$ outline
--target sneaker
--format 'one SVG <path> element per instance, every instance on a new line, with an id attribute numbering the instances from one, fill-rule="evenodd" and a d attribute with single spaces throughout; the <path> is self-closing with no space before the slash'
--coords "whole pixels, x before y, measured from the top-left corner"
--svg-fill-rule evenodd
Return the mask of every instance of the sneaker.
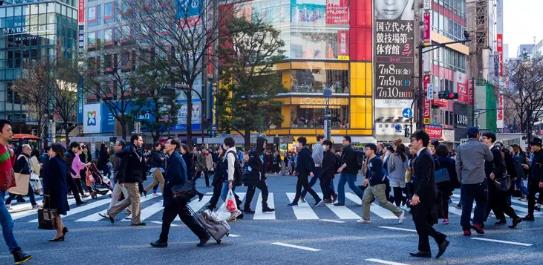
<path id="1" fill-rule="evenodd" d="M 360 219 L 356 221 L 358 222 L 356 223 L 369 224 L 372 222 L 370 220 Z"/>
<path id="2" fill-rule="evenodd" d="M 466 236 L 471 236 L 471 230 L 469 229 L 464 229 L 463 231 L 463 235 Z"/>
<path id="3" fill-rule="evenodd" d="M 22 264 L 28 261 L 32 258 L 32 256 L 25 253 L 21 250 L 19 250 L 12 253 L 12 254 L 14 258 L 15 262 L 15 264 Z"/>
<path id="4" fill-rule="evenodd" d="M 447 219 L 443 219 L 442 224 L 447 225 L 449 224 L 449 220 Z"/>
<path id="5" fill-rule="evenodd" d="M 398 222 L 399 224 L 403 224 L 403 223 L 405 219 L 405 211 L 402 211 L 401 215 L 397 218 L 399 218 Z"/>
<path id="6" fill-rule="evenodd" d="M 318 201 L 314 204 L 314 207 L 317 207 L 323 205 L 324 203 L 322 199 L 318 199 L 320 200 Z"/>
<path id="7" fill-rule="evenodd" d="M 298 206 L 298 203 L 290 203 L 287 205 L 293 207 L 294 206 Z"/>
<path id="8" fill-rule="evenodd" d="M 485 234 L 483 226 L 480 224 L 473 224 L 472 227 L 478 234 Z"/>
<path id="9" fill-rule="evenodd" d="M 159 240 L 157 240 L 157 241 L 150 243 L 151 246 L 155 248 L 166 248 L 168 246 L 167 242 L 163 242 Z"/>

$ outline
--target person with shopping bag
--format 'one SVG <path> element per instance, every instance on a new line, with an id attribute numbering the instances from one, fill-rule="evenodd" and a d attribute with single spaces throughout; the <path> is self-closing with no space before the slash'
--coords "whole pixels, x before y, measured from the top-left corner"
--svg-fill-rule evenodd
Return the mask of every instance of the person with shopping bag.
<path id="1" fill-rule="evenodd" d="M 56 236 L 48 241 L 53 242 L 64 241 L 65 236 L 68 231 L 68 228 L 64 226 L 61 215 L 65 215 L 70 208 L 67 199 L 68 188 L 66 176 L 67 172 L 67 166 L 63 156 L 63 147 L 59 144 L 52 144 L 47 150 L 49 158 L 44 167 L 44 193 L 48 198 L 44 203 L 43 207 L 53 213 L 53 223 L 56 230 Z"/>
<path id="2" fill-rule="evenodd" d="M 29 162 L 30 155 L 32 150 L 29 144 L 22 144 L 22 153 L 18 156 L 13 169 L 14 169 L 16 180 L 17 181 L 21 180 L 22 186 L 27 186 L 27 188 L 20 191 L 17 189 L 13 190 L 8 197 L 5 202 L 7 208 L 10 209 L 11 207 L 11 202 L 16 196 L 24 201 L 21 196 L 28 195 L 33 209 L 36 209 L 38 206 L 36 202 L 33 190 L 30 183 L 30 178 L 31 170 Z"/>
<path id="3" fill-rule="evenodd" d="M 234 201 L 235 209 L 231 207 L 229 211 L 231 215 L 228 219 L 228 221 L 233 221 L 239 218 L 243 218 L 243 213 L 239 209 L 238 204 L 234 198 L 238 197 L 235 193 L 235 188 L 241 181 L 241 170 L 239 162 L 236 157 L 236 151 L 235 142 L 232 137 L 228 137 L 224 139 L 224 144 L 223 146 L 226 151 L 225 159 L 226 165 L 226 172 L 225 176 L 226 178 L 223 184 L 221 195 L 222 200 L 228 205 L 227 198 L 229 194 Z"/>
<path id="4" fill-rule="evenodd" d="M 13 155 L 13 151 L 9 149 L 8 144 L 13 136 L 12 128 L 10 122 L 7 120 L 0 120 L 0 197 L 4 199 L 6 191 L 10 188 L 15 187 L 15 179 L 13 171 L 13 166 L 15 158 Z M 7 246 L 8 246 L 9 250 L 13 256 L 16 264 L 23 264 L 32 258 L 32 256 L 25 253 L 18 244 L 13 234 L 13 229 L 14 223 L 12 218 L 2 199 L 0 202 L 0 224 L 2 227 L 2 234 Z"/>
<path id="5" fill-rule="evenodd" d="M 160 248 L 167 248 L 168 236 L 171 224 L 177 215 L 185 225 L 198 237 L 200 241 L 197 245 L 198 247 L 202 247 L 209 241 L 210 237 L 204 228 L 200 225 L 197 222 L 190 212 L 187 205 L 188 201 L 182 198 L 175 198 L 172 189 L 180 186 L 183 187 L 188 180 L 187 168 L 183 158 L 179 153 L 180 143 L 176 140 L 169 138 L 165 144 L 165 151 L 169 157 L 166 161 L 165 184 L 163 196 L 164 198 L 164 208 L 162 220 L 162 229 L 158 240 L 149 244 L 153 247 Z"/>

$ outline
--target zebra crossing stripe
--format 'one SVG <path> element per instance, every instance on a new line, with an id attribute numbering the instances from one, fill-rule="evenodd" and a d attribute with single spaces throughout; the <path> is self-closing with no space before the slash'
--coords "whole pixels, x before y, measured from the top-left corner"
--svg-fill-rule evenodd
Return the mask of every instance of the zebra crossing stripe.
<path id="1" fill-rule="evenodd" d="M 155 203 L 143 209 L 140 214 L 140 219 L 142 222 L 149 218 L 155 214 L 163 210 L 163 202 L 162 200 L 160 201 Z M 130 221 L 130 219 L 124 219 L 121 221 L 126 222 Z"/>
<path id="2" fill-rule="evenodd" d="M 37 209 L 29 209 L 29 210 L 13 213 L 11 214 L 12 220 L 16 220 L 19 219 L 32 215 L 37 214 Z M 75 200 L 73 199 L 69 199 L 68 202 L 70 205 L 71 208 L 75 203 Z M 39 201 L 37 197 L 36 199 L 37 203 Z"/>
<path id="3" fill-rule="evenodd" d="M 106 199 L 100 199 L 102 200 L 95 201 L 95 202 L 80 206 L 70 210 L 67 213 L 63 218 L 76 214 L 104 205 L 108 203 L 109 203 L 110 200 Z M 38 223 L 38 219 L 35 219 L 28 222 L 34 223 Z"/>
<path id="4" fill-rule="evenodd" d="M 262 192 L 260 192 L 258 197 L 254 215 L 253 218 L 255 220 L 274 220 L 276 219 L 275 212 L 263 213 L 262 208 Z M 267 202 L 269 207 L 274 209 L 274 197 L 273 193 L 269 193 Z"/>
<path id="5" fill-rule="evenodd" d="M 397 219 L 399 218 L 390 211 L 382 207 L 375 203 L 371 203 L 370 211 L 381 218 L 386 219 Z M 362 204 L 362 200 L 356 195 L 350 192 L 346 193 L 346 198 L 360 205 Z"/>
<path id="6" fill-rule="evenodd" d="M 195 212 L 199 211 L 202 207 L 208 203 L 212 197 L 213 196 L 207 195 L 205 195 L 200 202 L 198 199 L 194 199 L 189 203 L 189 207 Z"/>
<path id="7" fill-rule="evenodd" d="M 319 219 L 319 218 L 307 202 L 304 202 L 298 201 L 299 206 L 292 206 L 292 208 L 297 219 L 304 220 L 315 220 Z M 295 197 L 295 193 L 286 193 L 286 194 L 290 202 L 292 203 Z"/>
<path id="8" fill-rule="evenodd" d="M 358 215 L 347 207 L 345 206 L 335 206 L 332 204 L 325 204 L 327 208 L 331 210 L 339 219 L 353 220 L 360 219 L 360 216 Z M 323 197 L 322 193 L 318 193 L 321 198 Z"/>
<path id="9" fill-rule="evenodd" d="M 90 222 L 102 220 L 104 218 L 99 215 L 100 211 L 95 213 L 94 213 L 84 217 L 76 220 L 76 222 Z M 74 213 L 73 211 L 75 211 L 81 208 L 92 205 L 93 203 L 91 204 L 76 208 L 74 210 L 70 210 L 66 216 L 72 215 L 86 210 L 79 211 Z M 143 203 L 147 201 L 159 197 L 148 196 L 146 197 L 142 197 L 139 203 Z M 102 199 L 106 202 L 104 203 L 100 203 L 95 206 L 87 209 L 91 209 L 97 207 L 98 207 L 111 202 L 111 200 L 109 199 Z"/>

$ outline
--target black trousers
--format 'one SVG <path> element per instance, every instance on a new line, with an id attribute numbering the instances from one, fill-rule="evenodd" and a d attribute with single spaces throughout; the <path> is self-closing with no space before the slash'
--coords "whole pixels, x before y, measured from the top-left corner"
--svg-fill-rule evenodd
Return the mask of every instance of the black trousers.
<path id="1" fill-rule="evenodd" d="M 321 173 L 321 167 L 316 167 L 315 169 L 315 173 L 314 175 L 309 182 L 309 186 L 312 187 L 316 184 L 317 180 L 319 180 L 321 191 L 323 191 L 323 196 L 324 194 L 325 187 L 324 187 L 322 178 Z M 301 195 L 304 199 L 307 194 L 307 190 L 304 189 Z"/>
<path id="2" fill-rule="evenodd" d="M 257 187 L 261 192 L 262 194 L 262 205 L 263 207 L 267 206 L 267 202 L 269 193 L 267 185 L 265 181 L 266 180 L 259 180 L 258 182 L 252 185 L 249 185 L 247 189 L 247 194 L 246 196 L 244 209 L 250 209 L 251 203 L 255 193 Z"/>
<path id="3" fill-rule="evenodd" d="M 330 176 L 322 176 L 321 181 L 321 187 L 324 188 L 323 191 L 323 198 L 331 200 L 332 198 L 332 196 L 336 196 L 336 194 L 334 190 L 333 183 L 334 175 Z"/>
<path id="4" fill-rule="evenodd" d="M 540 190 L 538 185 L 540 184 L 538 182 L 531 179 L 529 179 L 528 182 L 528 198 L 527 196 L 528 202 L 528 213 L 529 215 L 533 215 L 536 201 L 535 196 L 538 192 L 540 194 L 539 197 L 542 198 Z"/>
<path id="5" fill-rule="evenodd" d="M 508 202 L 508 199 L 510 195 L 508 192 L 500 191 L 491 183 L 489 186 L 489 203 L 487 209 L 486 215 L 487 219 L 491 211 L 493 211 L 495 216 L 499 220 L 505 220 L 505 213 L 512 218 L 515 219 L 519 218 L 515 211 Z"/>
<path id="6" fill-rule="evenodd" d="M 422 202 L 416 206 L 412 207 L 413 220 L 415 224 L 416 230 L 419 236 L 418 249 L 420 252 L 429 253 L 431 252 L 429 242 L 429 236 L 433 237 L 437 244 L 439 245 L 446 239 L 446 235 L 437 231 L 433 227 L 432 205 L 424 204 Z"/>
<path id="7" fill-rule="evenodd" d="M 320 198 L 317 193 L 313 190 L 309 184 L 307 175 L 299 175 L 296 187 L 296 194 L 293 203 L 297 203 L 300 198 L 302 192 L 302 188 L 303 188 L 312 195 L 315 201 L 320 201 Z"/>
<path id="8" fill-rule="evenodd" d="M 404 189 L 400 187 L 394 187 L 392 188 L 393 190 L 394 198 L 394 202 L 399 208 L 401 205 L 401 204 L 405 199 L 403 195 L 403 191 Z"/>
<path id="9" fill-rule="evenodd" d="M 165 207 L 163 214 L 162 221 L 162 228 L 161 233 L 159 239 L 162 242 L 167 242 L 170 228 L 171 224 L 174 220 L 176 216 L 179 216 L 182 222 L 200 239 L 204 239 L 209 236 L 204 228 L 198 224 L 187 208 L 187 203 L 181 204 L 173 204 Z"/>
<path id="10" fill-rule="evenodd" d="M 205 175 L 204 176 L 206 187 L 209 187 L 210 186 L 209 179 L 209 171 L 207 170 L 202 170 L 204 171 L 198 171 L 196 174 L 196 176 L 195 180 L 201 177 L 201 175 Z"/>
<path id="11" fill-rule="evenodd" d="M 80 196 L 79 197 L 80 188 L 78 183 L 75 182 L 79 182 L 78 180 L 71 177 L 72 176 L 67 176 L 67 182 L 69 190 L 71 190 L 74 197 L 76 201 L 76 203 L 80 203 L 82 202 Z"/>

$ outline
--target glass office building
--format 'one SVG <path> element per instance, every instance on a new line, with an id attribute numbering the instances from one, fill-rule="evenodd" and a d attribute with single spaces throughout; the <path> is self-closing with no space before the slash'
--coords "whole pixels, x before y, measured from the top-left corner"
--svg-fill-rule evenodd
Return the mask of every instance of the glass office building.
<path id="1" fill-rule="evenodd" d="M 33 124 L 34 118 L 25 111 L 26 108 L 18 95 L 11 90 L 11 86 L 15 80 L 21 77 L 23 67 L 25 62 L 29 63 L 40 60 L 49 60 L 53 61 L 59 58 L 73 58 L 77 53 L 77 0 L 42 1 L 36 0 L 13 0 L 4 2 L 0 7 L 0 118 L 8 119 L 15 123 L 16 132 L 19 125 Z"/>

